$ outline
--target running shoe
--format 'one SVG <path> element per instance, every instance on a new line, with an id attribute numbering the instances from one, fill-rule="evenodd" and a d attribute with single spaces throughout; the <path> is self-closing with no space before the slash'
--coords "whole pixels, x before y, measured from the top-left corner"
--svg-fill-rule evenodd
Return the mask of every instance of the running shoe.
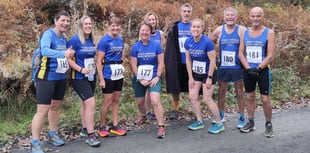
<path id="1" fill-rule="evenodd" d="M 268 138 L 270 138 L 274 137 L 273 127 L 271 123 L 268 123 L 265 127 L 265 129 L 264 136 Z"/>
<path id="2" fill-rule="evenodd" d="M 146 120 L 146 116 L 142 116 L 140 115 L 134 122 L 135 125 L 140 125 L 144 123 L 147 119 Z"/>
<path id="3" fill-rule="evenodd" d="M 56 134 L 52 136 L 49 135 L 49 143 L 53 144 L 55 146 L 60 146 L 64 145 L 64 141 Z"/>
<path id="4" fill-rule="evenodd" d="M 158 127 L 158 131 L 157 134 L 158 138 L 164 138 L 165 136 L 165 128 L 163 127 Z"/>
<path id="5" fill-rule="evenodd" d="M 191 130 L 199 130 L 204 128 L 204 123 L 200 121 L 196 121 L 187 127 Z"/>
<path id="6" fill-rule="evenodd" d="M 122 136 L 126 135 L 127 131 L 123 129 L 118 125 L 117 126 L 113 126 L 110 130 L 110 133 L 120 136 Z"/>
<path id="7" fill-rule="evenodd" d="M 110 129 L 106 126 L 102 126 L 98 131 L 98 135 L 102 137 L 106 137 L 110 135 L 109 130 Z"/>
<path id="8" fill-rule="evenodd" d="M 246 122 L 244 118 L 240 116 L 238 121 L 237 126 L 238 129 L 243 128 L 246 124 Z"/>
<path id="9" fill-rule="evenodd" d="M 170 112 L 169 117 L 170 120 L 177 120 L 179 115 L 178 112 L 179 111 L 174 110 Z"/>
<path id="10" fill-rule="evenodd" d="M 31 145 L 31 152 L 34 153 L 44 153 L 44 152 L 41 148 L 39 144 L 35 145 Z"/>
<path id="11" fill-rule="evenodd" d="M 249 133 L 251 131 L 255 131 L 256 129 L 255 124 L 253 123 L 247 122 L 247 123 L 244 127 L 240 129 L 240 132 L 247 133 Z"/>
<path id="12" fill-rule="evenodd" d="M 80 133 L 80 137 L 87 137 L 88 135 L 87 129 L 86 131 L 83 127 Z"/>
<path id="13" fill-rule="evenodd" d="M 85 141 L 86 143 L 92 147 L 96 147 L 100 146 L 101 142 L 97 140 L 96 136 L 94 133 L 93 135 L 88 137 Z"/>
<path id="14" fill-rule="evenodd" d="M 149 112 L 146 114 L 146 118 L 151 120 L 155 120 L 156 119 L 155 114 L 151 113 L 153 112 Z"/>
<path id="15" fill-rule="evenodd" d="M 225 130 L 225 128 L 223 124 L 221 123 L 216 123 L 214 124 L 213 124 L 211 128 L 208 129 L 208 132 L 213 134 L 217 134 Z"/>

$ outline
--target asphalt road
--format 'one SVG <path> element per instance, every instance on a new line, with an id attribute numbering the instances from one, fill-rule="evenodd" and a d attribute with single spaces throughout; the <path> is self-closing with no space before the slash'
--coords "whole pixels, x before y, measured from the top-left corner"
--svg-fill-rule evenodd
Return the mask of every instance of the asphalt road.
<path id="1" fill-rule="evenodd" d="M 166 130 L 166 139 L 160 139 L 156 138 L 156 134 L 157 130 L 155 125 L 149 130 L 144 129 L 128 132 L 127 136 L 118 137 L 98 138 L 102 143 L 101 147 L 95 148 L 89 147 L 82 138 L 71 142 L 66 142 L 66 145 L 61 147 L 55 147 L 45 144 L 45 148 L 49 148 L 48 153 L 310 153 L 310 106 L 291 110 L 273 110 L 273 122 L 275 137 L 273 138 L 266 138 L 263 136 L 265 120 L 262 111 L 260 111 L 255 113 L 256 131 L 249 133 L 240 133 L 235 124 L 238 116 L 238 114 L 226 114 L 225 131 L 219 134 L 209 134 L 206 129 L 211 126 L 211 121 L 206 119 L 205 123 L 206 127 L 204 129 L 197 131 L 191 131 L 186 128 L 193 121 L 170 121 Z M 28 150 L 23 149 L 13 151 L 17 153 L 31 152 Z"/>

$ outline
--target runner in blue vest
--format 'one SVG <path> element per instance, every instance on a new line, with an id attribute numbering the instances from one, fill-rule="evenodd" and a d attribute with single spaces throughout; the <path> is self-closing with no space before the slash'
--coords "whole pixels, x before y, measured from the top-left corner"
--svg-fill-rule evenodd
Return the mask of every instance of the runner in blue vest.
<path id="1" fill-rule="evenodd" d="M 80 134 L 83 137 L 87 137 L 86 142 L 88 144 L 91 146 L 96 147 L 100 145 L 100 141 L 97 140 L 94 128 L 95 125 L 94 120 L 94 116 L 96 108 L 94 95 L 96 83 L 95 76 L 96 69 L 95 64 L 96 47 L 95 42 L 95 38 L 93 30 L 93 22 L 89 16 L 83 16 L 80 20 L 78 26 L 78 31 L 76 35 L 72 36 L 68 43 L 68 47 L 72 46 L 72 48 L 75 52 L 74 58 L 67 60 L 72 68 L 71 74 L 72 84 L 73 87 L 82 100 L 81 109 L 82 126 L 82 130 Z"/>
<path id="2" fill-rule="evenodd" d="M 100 115 L 100 128 L 98 133 L 101 137 L 105 137 L 110 135 L 110 133 L 121 136 L 126 135 L 127 131 L 123 129 L 118 125 L 119 105 L 121 93 L 123 85 L 124 72 L 123 61 L 124 39 L 120 36 L 121 28 L 121 21 L 118 17 L 112 16 L 108 22 L 108 26 L 109 32 L 104 36 L 102 38 L 98 44 L 97 50 L 97 59 L 96 63 L 98 72 L 99 80 L 99 84 L 102 89 L 102 92 L 104 97 L 104 101 L 101 108 Z M 107 114 L 110 108 L 112 108 L 112 120 L 113 124 L 112 127 L 108 127 L 107 122 Z"/>
<path id="3" fill-rule="evenodd" d="M 214 101 L 212 97 L 216 81 L 216 74 L 214 73 L 216 60 L 216 55 L 213 42 L 208 37 L 203 34 L 204 27 L 204 23 L 201 19 L 197 18 L 191 21 L 191 32 L 192 36 L 188 38 L 185 42 L 184 46 L 186 51 L 186 65 L 188 73 L 189 78 L 188 82 L 189 86 L 189 98 L 191 102 L 192 109 L 196 116 L 196 121 L 187 127 L 191 130 L 196 130 L 203 129 L 204 125 L 201 113 L 201 110 L 199 98 L 199 92 L 202 86 L 203 98 L 204 100 L 210 110 L 215 117 L 216 123 L 214 123 L 212 127 L 208 129 L 208 132 L 215 134 L 221 132 L 225 130 L 223 123 L 220 122 L 220 117 L 218 107 Z"/>
<path id="4" fill-rule="evenodd" d="M 246 28 L 236 23 L 238 15 L 237 10 L 231 7 L 229 7 L 224 10 L 224 18 L 225 24 L 216 28 L 212 34 L 211 38 L 215 43 L 219 38 L 219 47 L 220 63 L 218 73 L 219 92 L 218 95 L 218 103 L 220 114 L 221 121 L 223 122 L 225 121 L 224 112 L 226 96 L 227 86 L 228 82 L 233 82 L 234 84 L 239 110 L 240 116 L 237 124 L 237 128 L 242 128 L 246 123 L 244 115 L 244 104 L 243 79 L 244 70 L 241 66 L 238 56 L 239 47 L 240 43 L 240 37 L 243 32 Z"/>
<path id="5" fill-rule="evenodd" d="M 254 112 L 256 105 L 255 99 L 256 95 L 255 94 L 256 85 L 257 83 L 260 91 L 260 96 L 265 116 L 266 121 L 265 126 L 265 130 L 264 135 L 269 138 L 271 138 L 274 136 L 273 127 L 271 122 L 272 116 L 272 105 L 269 97 L 270 93 L 271 79 L 270 69 L 269 67 L 271 63 L 274 59 L 276 50 L 275 41 L 275 32 L 268 28 L 263 25 L 263 21 L 264 13 L 262 8 L 259 7 L 255 7 L 250 10 L 249 17 L 251 23 L 251 27 L 245 31 L 244 35 L 241 36 L 240 43 L 239 57 L 242 64 L 247 72 L 244 76 L 244 82 L 245 90 L 247 94 L 246 99 L 248 103 L 248 117 L 249 121 L 244 127 L 239 130 L 242 132 L 247 133 L 255 130 Z"/>
<path id="6" fill-rule="evenodd" d="M 48 133 L 48 138 L 51 143 L 56 146 L 64 145 L 64 141 L 60 138 L 56 132 L 58 128 L 57 125 L 59 120 L 60 110 L 60 106 L 65 94 L 66 86 L 66 71 L 70 68 L 66 58 L 70 58 L 75 54 L 71 47 L 67 49 L 67 42 L 66 38 L 64 34 L 68 29 L 70 24 L 70 18 L 69 14 L 65 11 L 61 11 L 55 16 L 54 21 L 55 27 L 44 32 L 39 44 L 40 44 L 41 54 L 41 59 L 39 65 L 39 69 L 36 75 L 36 87 L 37 107 L 37 111 L 32 120 L 32 138 L 31 147 L 32 153 L 44 153 L 40 146 L 40 134 L 44 124 L 44 120 L 48 115 L 49 126 L 50 130 Z"/>
<path id="7" fill-rule="evenodd" d="M 140 111 L 140 116 L 145 116 L 146 112 L 145 105 L 144 100 L 145 102 L 145 94 L 147 89 L 150 93 L 150 99 L 153 107 L 157 122 L 158 130 L 157 134 L 158 138 L 165 138 L 164 115 L 164 110 L 160 101 L 161 80 L 161 76 L 163 69 L 164 65 L 163 58 L 163 52 L 160 44 L 154 41 L 150 40 L 150 36 L 152 28 L 151 26 L 145 22 L 143 22 L 140 27 L 139 32 L 139 39 L 132 47 L 130 55 L 130 62 L 132 70 L 134 74 L 132 82 L 139 111 Z"/>
<path id="8" fill-rule="evenodd" d="M 180 92 L 188 92 L 188 76 L 186 67 L 186 63 L 184 43 L 187 38 L 191 36 L 190 28 L 191 24 L 190 22 L 192 14 L 192 7 L 189 3 L 184 3 L 180 9 L 180 13 L 182 20 L 175 22 L 169 30 L 167 38 L 165 53 L 164 57 L 166 77 L 166 88 L 168 93 L 172 94 L 173 102 L 173 109 L 169 115 L 169 119 L 178 119 L 179 101 L 179 96 Z"/>

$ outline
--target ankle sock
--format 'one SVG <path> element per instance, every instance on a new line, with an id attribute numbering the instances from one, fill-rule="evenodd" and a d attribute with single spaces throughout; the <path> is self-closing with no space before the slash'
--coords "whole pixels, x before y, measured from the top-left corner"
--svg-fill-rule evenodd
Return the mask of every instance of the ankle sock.
<path id="1" fill-rule="evenodd" d="M 254 124 L 255 123 L 253 118 L 249 118 L 249 123 Z"/>

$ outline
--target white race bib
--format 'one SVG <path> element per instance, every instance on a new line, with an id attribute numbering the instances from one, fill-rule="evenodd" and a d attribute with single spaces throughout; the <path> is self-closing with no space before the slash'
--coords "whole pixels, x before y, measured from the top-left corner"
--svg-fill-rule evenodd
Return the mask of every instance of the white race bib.
<path id="1" fill-rule="evenodd" d="M 222 51 L 221 58 L 221 66 L 236 66 L 235 57 L 235 52 L 231 51 Z"/>
<path id="2" fill-rule="evenodd" d="M 96 71 L 95 69 L 95 65 L 94 58 L 85 58 L 84 60 L 84 64 L 85 68 L 91 69 L 93 71 L 91 73 L 87 74 L 85 74 L 86 77 L 90 75 L 94 75 Z"/>
<path id="3" fill-rule="evenodd" d="M 112 70 L 111 80 L 118 80 L 123 78 L 124 77 L 123 73 L 124 75 L 124 70 L 125 70 L 122 64 L 110 64 L 111 72 Z"/>
<path id="4" fill-rule="evenodd" d="M 139 67 L 138 65 L 138 69 L 137 78 L 138 80 L 142 79 L 145 80 L 150 81 L 152 78 L 154 66 L 152 65 L 140 65 Z"/>
<path id="5" fill-rule="evenodd" d="M 261 63 L 262 61 L 262 47 L 256 46 L 247 46 L 246 49 L 246 57 L 248 62 L 251 63 Z"/>
<path id="6" fill-rule="evenodd" d="M 180 51 L 181 53 L 185 53 L 185 49 L 184 45 L 187 38 L 188 37 L 182 37 L 178 39 L 179 41 L 179 45 Z"/>
<path id="7" fill-rule="evenodd" d="M 206 74 L 206 70 L 205 72 L 206 68 L 206 62 L 204 62 L 193 60 L 192 68 L 193 72 L 194 72 L 198 74 Z"/>
<path id="8" fill-rule="evenodd" d="M 69 65 L 68 62 L 66 58 L 57 58 L 57 66 L 56 73 L 63 73 L 61 74 L 67 73 L 65 72 L 69 69 Z"/>

